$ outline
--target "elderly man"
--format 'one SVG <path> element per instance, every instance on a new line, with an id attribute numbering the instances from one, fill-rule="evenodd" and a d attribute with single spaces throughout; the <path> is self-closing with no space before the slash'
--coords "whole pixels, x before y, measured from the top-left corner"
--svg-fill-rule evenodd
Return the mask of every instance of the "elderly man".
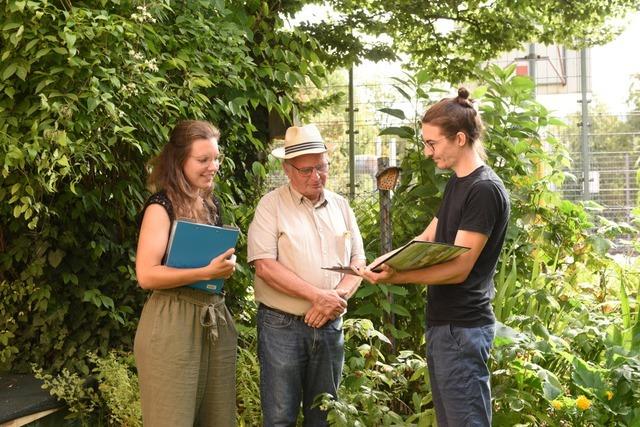
<path id="1" fill-rule="evenodd" d="M 304 426 L 327 426 L 326 413 L 313 405 L 318 394 L 327 393 L 336 396 L 341 375 L 344 356 L 343 345 L 342 316 L 347 306 L 347 300 L 356 290 L 361 280 L 358 276 L 340 274 L 320 267 L 338 265 L 364 266 L 365 256 L 361 237 L 353 212 L 344 198 L 324 188 L 329 172 L 327 150 L 319 131 L 314 125 L 290 127 L 285 134 L 285 146 L 271 152 L 275 157 L 283 159 L 283 169 L 290 182 L 268 193 L 260 200 L 248 232 L 248 259 L 255 267 L 255 299 L 259 303 L 257 320 L 258 336 L 258 353 L 261 370 L 260 391 L 264 426 L 295 426 L 302 401 Z"/>

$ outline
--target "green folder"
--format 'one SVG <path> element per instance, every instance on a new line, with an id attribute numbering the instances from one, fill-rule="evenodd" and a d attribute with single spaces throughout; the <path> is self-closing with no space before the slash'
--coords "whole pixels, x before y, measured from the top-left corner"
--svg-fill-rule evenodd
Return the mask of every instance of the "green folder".
<path id="1" fill-rule="evenodd" d="M 385 254 L 376 264 L 371 267 L 371 271 L 380 272 L 382 264 L 386 264 L 398 271 L 415 270 L 444 262 L 454 258 L 470 249 L 469 247 L 458 246 L 450 244 L 417 240 L 413 240 L 403 246 Z M 337 265 L 339 266 L 323 267 L 321 268 L 344 274 L 358 275 L 348 266 Z"/>
<path id="2" fill-rule="evenodd" d="M 375 265 L 371 266 L 372 271 L 379 273 L 381 264 L 386 264 L 398 271 L 414 270 L 445 262 L 452 259 L 469 250 L 471 248 L 449 244 L 417 240 L 413 240 L 405 245 L 395 250 L 390 252 Z"/>

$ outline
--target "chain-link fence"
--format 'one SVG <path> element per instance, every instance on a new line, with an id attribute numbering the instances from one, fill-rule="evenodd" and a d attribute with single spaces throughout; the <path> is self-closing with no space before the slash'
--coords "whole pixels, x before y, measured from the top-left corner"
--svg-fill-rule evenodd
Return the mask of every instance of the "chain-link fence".
<path id="1" fill-rule="evenodd" d="M 604 208 L 602 215 L 610 220 L 630 222 L 633 208 L 638 204 L 638 175 L 640 156 L 640 112 L 629 112 L 622 114 L 594 114 L 589 116 L 588 152 L 588 169 L 584 169 L 582 159 L 584 152 L 581 147 L 580 118 L 578 113 L 565 119 L 570 124 L 557 132 L 559 138 L 569 150 L 573 160 L 567 179 L 560 190 L 566 199 L 573 201 L 588 200 L 596 202 Z M 375 175 L 378 169 L 378 157 L 387 156 L 391 165 L 400 165 L 405 151 L 419 149 L 415 142 L 388 136 L 378 136 L 381 129 L 398 124 L 399 120 L 378 110 L 385 108 L 401 108 L 407 113 L 422 106 L 408 105 L 393 84 L 354 85 L 354 142 L 355 155 L 354 174 L 355 187 L 354 192 L 356 199 L 376 197 Z M 350 196 L 349 131 L 348 106 L 346 102 L 309 120 L 319 127 L 330 150 L 330 176 L 327 187 L 346 196 Z M 287 181 L 282 172 L 274 172 L 269 183 L 272 188 Z M 347 85 L 333 86 L 330 91 L 348 91 Z M 586 170 L 589 177 L 588 190 L 584 190 L 583 179 Z"/>
<path id="2" fill-rule="evenodd" d="M 575 177 L 567 180 L 562 189 L 563 194 L 566 199 L 573 201 L 588 200 L 596 202 L 604 207 L 603 215 L 609 219 L 617 221 L 630 221 L 632 210 L 637 204 L 638 188 L 637 176 L 638 170 L 638 159 L 640 159 L 640 151 L 624 152 L 617 151 L 605 152 L 590 152 L 590 166 L 588 170 L 588 184 L 585 189 L 584 182 L 585 172 L 582 167 L 581 153 L 573 153 L 574 162 L 573 167 L 569 172 Z"/>
<path id="3" fill-rule="evenodd" d="M 638 204 L 638 198 L 640 159 L 640 112 L 630 112 L 622 114 L 614 114 L 602 113 L 590 115 L 588 119 L 588 131 L 585 150 L 579 126 L 570 124 L 576 120 L 568 119 L 570 123 L 565 132 L 559 133 L 559 138 L 569 150 L 573 162 L 566 180 L 562 188 L 562 193 L 565 198 L 572 201 L 586 200 L 595 202 L 603 207 L 603 216 L 610 220 L 630 222 L 632 218 L 632 211 Z M 587 186 L 584 180 L 587 175 Z M 583 158 L 586 159 L 586 168 Z"/>

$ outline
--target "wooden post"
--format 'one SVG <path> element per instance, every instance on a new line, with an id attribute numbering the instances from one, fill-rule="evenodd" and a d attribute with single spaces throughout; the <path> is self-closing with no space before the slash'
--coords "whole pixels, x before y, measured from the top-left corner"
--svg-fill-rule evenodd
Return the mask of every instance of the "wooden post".
<path id="1" fill-rule="evenodd" d="M 390 213 L 391 209 L 391 191 L 378 188 L 379 194 L 380 217 L 381 255 L 392 250 L 392 226 Z M 380 157 L 377 159 L 378 163 L 378 172 L 382 171 L 389 166 L 389 159 L 386 157 Z M 390 311 L 388 318 L 389 323 L 395 328 L 395 314 Z M 391 342 L 391 348 L 393 353 L 395 353 L 395 338 L 390 334 L 389 338 Z M 387 296 L 387 300 L 391 306 L 393 303 L 393 294 L 389 293 Z"/>

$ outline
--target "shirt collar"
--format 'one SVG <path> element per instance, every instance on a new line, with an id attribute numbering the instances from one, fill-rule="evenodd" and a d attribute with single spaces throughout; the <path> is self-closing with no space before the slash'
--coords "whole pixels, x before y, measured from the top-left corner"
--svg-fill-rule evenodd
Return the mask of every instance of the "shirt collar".
<path id="1" fill-rule="evenodd" d="M 300 204 L 304 204 L 306 203 L 313 206 L 316 209 L 324 206 L 329 202 L 325 196 L 325 191 L 322 192 L 318 201 L 314 204 L 307 198 L 297 191 L 289 183 L 288 187 L 291 195 L 294 201 L 298 202 Z"/>

